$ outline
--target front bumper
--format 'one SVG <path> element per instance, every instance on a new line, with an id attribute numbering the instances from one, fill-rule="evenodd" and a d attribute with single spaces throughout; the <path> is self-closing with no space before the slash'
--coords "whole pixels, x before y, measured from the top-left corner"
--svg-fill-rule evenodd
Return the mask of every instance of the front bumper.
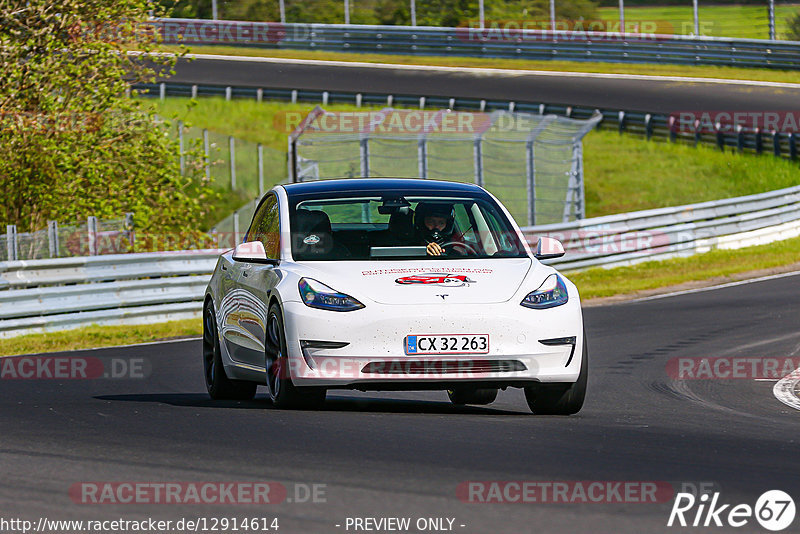
<path id="1" fill-rule="evenodd" d="M 544 382 L 575 382 L 579 376 L 583 346 L 583 328 L 580 304 L 577 298 L 562 306 L 544 310 L 534 310 L 506 303 L 487 305 L 460 305 L 451 309 L 433 305 L 383 305 L 372 303 L 363 309 L 350 312 L 334 312 L 310 308 L 299 302 L 285 302 L 283 306 L 290 370 L 293 382 L 299 386 L 311 386 L 369 388 L 385 385 L 392 389 L 437 389 L 460 383 L 475 383 L 496 386 Z M 489 354 L 441 355 L 405 355 L 404 340 L 407 335 L 489 334 Z M 544 345 L 539 340 L 574 337 L 575 344 Z M 320 342 L 348 343 L 340 348 L 319 347 Z"/>

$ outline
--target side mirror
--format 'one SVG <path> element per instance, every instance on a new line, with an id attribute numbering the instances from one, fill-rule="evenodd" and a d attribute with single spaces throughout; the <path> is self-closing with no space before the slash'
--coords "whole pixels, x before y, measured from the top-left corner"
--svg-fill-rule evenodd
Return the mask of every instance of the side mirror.
<path id="1" fill-rule="evenodd" d="M 236 246 L 233 253 L 233 260 L 235 261 L 261 263 L 276 263 L 276 261 L 268 258 L 264 247 L 262 241 L 254 241 L 250 242 L 242 243 Z"/>
<path id="2" fill-rule="evenodd" d="M 538 239 L 535 256 L 537 260 L 557 258 L 565 255 L 565 251 L 561 242 L 556 239 L 548 237 L 541 237 Z"/>

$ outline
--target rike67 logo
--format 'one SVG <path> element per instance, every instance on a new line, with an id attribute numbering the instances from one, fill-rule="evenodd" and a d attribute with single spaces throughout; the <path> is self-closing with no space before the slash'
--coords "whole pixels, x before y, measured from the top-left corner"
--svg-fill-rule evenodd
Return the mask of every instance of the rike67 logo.
<path id="1" fill-rule="evenodd" d="M 754 518 L 764 528 L 771 531 L 780 531 L 789 527 L 794 520 L 796 511 L 794 502 L 791 496 L 780 490 L 771 490 L 762 494 L 757 500 L 754 507 L 748 504 L 724 504 L 720 502 L 720 493 L 716 492 L 711 495 L 703 494 L 697 497 L 691 493 L 678 493 L 668 519 L 667 526 L 718 527 L 727 526 L 738 528 L 746 525 Z"/>

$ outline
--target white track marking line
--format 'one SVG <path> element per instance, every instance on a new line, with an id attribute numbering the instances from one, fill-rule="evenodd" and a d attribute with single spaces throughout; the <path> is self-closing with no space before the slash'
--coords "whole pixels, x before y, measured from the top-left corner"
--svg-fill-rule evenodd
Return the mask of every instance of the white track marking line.
<path id="1" fill-rule="evenodd" d="M 773 388 L 773 394 L 779 401 L 795 409 L 800 410 L 800 399 L 796 392 L 800 383 L 800 367 L 788 375 L 777 382 Z"/>
<path id="2" fill-rule="evenodd" d="M 793 272 L 783 273 L 733 282 L 712 286 L 679 291 L 629 300 L 630 301 L 620 302 L 620 304 L 636 302 L 641 302 L 689 294 L 709 291 L 727 288 L 753 283 L 793 276 L 800 275 L 800 271 L 791 271 Z"/>
<path id="3" fill-rule="evenodd" d="M 800 89 L 800 84 L 796 83 L 733 79 L 694 77 L 645 75 L 629 74 L 528 70 L 470 67 L 455 67 L 428 65 L 413 65 L 386 63 L 376 63 L 357 61 L 343 61 L 278 58 L 251 56 L 240 56 L 209 54 L 186 54 L 188 58 L 264 63 L 291 64 L 361 68 L 365 67 L 382 69 L 403 70 L 414 70 L 491 75 L 518 76 L 525 76 L 529 75 L 554 77 L 589 78 L 616 80 L 620 79 L 644 81 L 704 83 L 796 89 Z"/>

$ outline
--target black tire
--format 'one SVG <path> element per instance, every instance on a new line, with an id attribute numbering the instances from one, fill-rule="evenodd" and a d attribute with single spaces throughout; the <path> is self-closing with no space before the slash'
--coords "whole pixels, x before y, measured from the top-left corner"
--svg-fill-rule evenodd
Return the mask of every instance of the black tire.
<path id="1" fill-rule="evenodd" d="M 453 404 L 460 405 L 464 405 L 468 404 L 475 405 L 488 405 L 495 401 L 498 394 L 498 389 L 494 388 L 457 387 L 447 391 L 448 396 Z"/>
<path id="2" fill-rule="evenodd" d="M 581 369 L 577 381 L 570 384 L 541 384 L 524 388 L 526 400 L 532 412 L 539 415 L 571 415 L 579 412 L 583 405 L 587 388 L 588 376 L 588 351 L 585 332 L 584 331 L 583 354 L 581 360 Z"/>
<path id="3" fill-rule="evenodd" d="M 208 302 L 204 308 L 203 315 L 203 359 L 205 382 L 210 397 L 214 400 L 252 400 L 256 394 L 257 384 L 252 382 L 228 379 L 222 361 L 217 325 L 212 303 Z"/>
<path id="4" fill-rule="evenodd" d="M 324 402 L 326 395 L 326 389 L 322 388 L 298 387 L 293 384 L 287 358 L 287 348 L 281 310 L 279 305 L 275 303 L 270 307 L 267 320 L 266 351 L 265 364 L 269 394 L 274 406 L 283 409 L 308 409 L 320 407 Z"/>

